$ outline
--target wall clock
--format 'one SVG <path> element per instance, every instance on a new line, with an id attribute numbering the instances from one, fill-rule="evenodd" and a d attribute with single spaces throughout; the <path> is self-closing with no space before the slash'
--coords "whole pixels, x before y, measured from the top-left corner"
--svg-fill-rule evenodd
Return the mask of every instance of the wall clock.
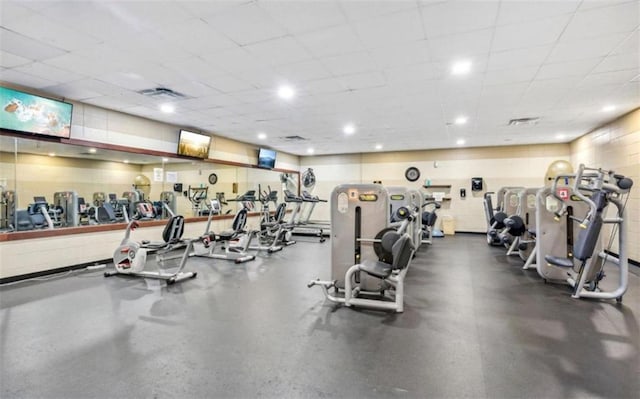
<path id="1" fill-rule="evenodd" d="M 217 175 L 215 173 L 211 173 L 208 177 L 208 181 L 211 185 L 215 185 L 217 183 L 218 179 Z"/>
<path id="2" fill-rule="evenodd" d="M 415 167 L 409 167 L 405 172 L 405 176 L 407 180 L 412 182 L 417 181 L 420 177 L 420 171 Z"/>

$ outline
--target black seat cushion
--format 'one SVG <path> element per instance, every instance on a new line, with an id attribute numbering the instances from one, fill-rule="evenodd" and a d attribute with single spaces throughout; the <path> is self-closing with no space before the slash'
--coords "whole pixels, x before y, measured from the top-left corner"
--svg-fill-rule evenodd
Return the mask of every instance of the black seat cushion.
<path id="1" fill-rule="evenodd" d="M 231 230 L 227 230 L 229 231 L 224 231 L 218 234 L 217 236 L 217 240 L 220 241 L 227 241 L 231 240 L 236 237 L 236 236 L 238 232 Z"/>
<path id="2" fill-rule="evenodd" d="M 549 263 L 556 266 L 571 268 L 575 266 L 572 259 L 553 256 L 551 255 L 545 255 L 545 260 Z"/>
<path id="3" fill-rule="evenodd" d="M 391 274 L 392 268 L 390 264 L 379 261 L 371 260 L 366 260 L 358 266 L 359 270 L 366 272 L 366 273 L 379 278 L 386 278 Z"/>

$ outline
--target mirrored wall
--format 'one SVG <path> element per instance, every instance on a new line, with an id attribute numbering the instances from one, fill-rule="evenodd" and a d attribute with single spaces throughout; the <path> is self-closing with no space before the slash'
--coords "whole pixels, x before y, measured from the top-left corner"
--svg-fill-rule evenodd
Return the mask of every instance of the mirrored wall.
<path id="1" fill-rule="evenodd" d="M 235 165 L 152 155 L 6 136 L 0 136 L 0 232 L 21 231 L 126 222 L 132 218 L 143 220 L 155 220 L 169 217 L 172 213 L 185 216 L 186 218 L 233 214 L 244 206 L 257 212 L 263 208 L 259 200 L 260 192 L 276 191 L 279 203 L 283 198 L 283 186 L 298 182 L 297 173 L 287 173 L 290 177 L 286 183 L 282 172 Z M 275 204 L 270 202 L 271 210 L 275 210 Z"/>

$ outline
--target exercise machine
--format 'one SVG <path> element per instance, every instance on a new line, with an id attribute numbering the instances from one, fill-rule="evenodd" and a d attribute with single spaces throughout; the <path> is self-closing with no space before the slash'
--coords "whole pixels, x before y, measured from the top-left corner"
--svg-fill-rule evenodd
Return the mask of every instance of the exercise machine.
<path id="1" fill-rule="evenodd" d="M 409 234 L 400 234 L 393 228 L 389 228 L 389 193 L 383 186 L 375 184 L 338 185 L 333 191 L 331 197 L 331 228 L 332 232 L 331 281 L 313 280 L 308 283 L 308 287 L 319 285 L 328 300 L 348 306 L 361 306 L 376 309 L 404 312 L 404 280 L 415 249 Z M 329 293 L 329 289 L 334 289 L 334 294 Z"/>
<path id="2" fill-rule="evenodd" d="M 247 262 L 255 259 L 255 255 L 251 255 L 247 251 L 251 245 L 252 235 L 245 230 L 248 213 L 247 207 L 243 207 L 240 211 L 237 212 L 233 220 L 231 230 L 224 231 L 219 234 L 215 234 L 211 229 L 211 224 L 213 217 L 213 212 L 210 211 L 203 236 L 211 237 L 211 242 L 213 245 L 195 245 L 193 251 L 189 256 L 194 256 L 234 261 L 237 264 Z M 215 243 L 222 243 L 225 253 L 221 254 L 215 252 Z M 210 208 L 219 207 L 219 205 L 212 202 L 217 200 L 211 200 Z"/>
<path id="3" fill-rule="evenodd" d="M 625 207 L 633 183 L 631 179 L 609 170 L 587 167 L 582 163 L 575 175 L 556 175 L 553 185 L 539 191 L 537 195 L 538 211 L 536 215 L 537 231 L 536 237 L 537 267 L 538 272 L 545 281 L 558 281 L 566 283 L 573 288 L 572 298 L 614 299 L 620 303 L 628 285 L 627 226 Z M 610 291 L 602 291 L 598 283 L 605 277 L 604 266 L 608 260 L 619 267 L 619 282 L 617 287 Z M 617 259 L 610 255 L 613 242 L 617 234 L 619 255 Z M 611 225 L 608 242 L 605 249 L 602 238 L 604 234 L 603 229 L 604 225 Z M 558 189 L 558 182 L 564 179 L 574 181 L 571 186 Z M 607 217 L 608 206 L 612 204 L 616 207 L 612 217 Z"/>
<path id="4" fill-rule="evenodd" d="M 16 205 L 16 196 L 15 191 L 11 190 L 7 190 L 4 186 L 0 186 L 0 231 L 11 231 L 15 229 Z"/>
<path id="5" fill-rule="evenodd" d="M 204 216 L 205 205 L 208 197 L 208 191 L 209 187 L 193 187 L 189 185 L 187 193 L 188 198 L 192 205 L 192 211 L 194 217 Z"/>
<path id="6" fill-rule="evenodd" d="M 439 202 L 432 200 L 430 200 L 425 202 L 422 206 L 421 221 L 422 219 L 422 236 L 421 240 L 423 244 L 432 244 L 433 230 L 437 221 L 437 214 L 436 212 L 441 206 Z M 425 209 L 432 207 L 430 211 Z"/>
<path id="7" fill-rule="evenodd" d="M 284 190 L 285 199 L 283 200 L 287 203 L 291 203 L 296 204 L 290 218 L 289 224 L 292 234 L 298 235 L 318 237 L 320 243 L 326 242 L 325 235 L 326 226 L 310 224 L 302 224 L 297 222 L 298 216 L 302 210 L 302 204 L 306 201 L 301 197 L 296 195 L 292 192 L 288 190 Z"/>
<path id="8" fill-rule="evenodd" d="M 392 186 L 386 187 L 389 193 L 389 198 L 390 208 L 389 212 L 390 222 L 389 226 L 394 227 L 403 226 L 397 230 L 401 234 L 405 232 L 409 233 L 415 246 L 416 252 L 422 242 L 422 233 L 423 235 L 422 220 L 420 214 L 423 201 L 423 194 L 416 190 L 411 190 L 402 186 Z M 404 208 L 401 212 L 409 212 L 408 216 L 398 212 L 400 208 Z"/>
<path id="9" fill-rule="evenodd" d="M 53 200 L 54 207 L 60 211 L 60 223 L 61 227 L 74 227 L 79 225 L 80 223 L 78 195 L 75 191 L 65 191 L 63 192 L 58 192 L 54 193 Z"/>
<path id="10" fill-rule="evenodd" d="M 160 193 L 160 199 L 158 205 L 154 204 L 154 208 L 156 208 L 156 215 L 158 215 L 163 219 L 169 218 L 171 215 L 170 210 L 172 213 L 176 213 L 177 205 L 177 199 L 175 193 L 172 191 L 164 191 Z M 162 205 L 166 203 L 166 207 Z"/>
<path id="11" fill-rule="evenodd" d="M 184 217 L 179 215 L 172 215 L 165 226 L 162 237 L 164 241 L 156 243 L 147 241 L 137 242 L 131 240 L 130 235 L 139 225 L 138 220 L 133 220 L 127 224 L 124 239 L 114 252 L 113 259 L 115 270 L 105 272 L 103 276 L 123 275 L 164 280 L 170 285 L 197 276 L 197 272 L 182 272 L 187 261 L 195 240 L 185 240 L 181 239 L 184 229 Z M 178 268 L 174 273 L 160 270 L 154 271 L 145 270 L 148 257 L 148 256 L 155 253 L 158 266 L 162 266 L 171 259 L 179 258 Z M 209 236 L 202 236 L 197 240 L 208 245 Z M 180 256 L 170 256 L 170 254 L 180 249 L 184 249 Z"/>
<path id="12" fill-rule="evenodd" d="M 272 191 L 269 186 L 269 192 L 263 191 L 259 188 L 259 201 L 263 204 L 260 226 L 260 230 L 249 232 L 254 235 L 254 239 L 258 239 L 259 245 L 250 246 L 249 249 L 253 250 L 266 251 L 270 253 L 282 250 L 284 246 L 294 245 L 296 241 L 291 240 L 291 228 L 289 224 L 285 222 L 286 206 L 286 202 L 279 203 L 274 214 L 272 217 L 269 208 L 269 202 L 275 201 L 277 197 L 277 191 Z"/>

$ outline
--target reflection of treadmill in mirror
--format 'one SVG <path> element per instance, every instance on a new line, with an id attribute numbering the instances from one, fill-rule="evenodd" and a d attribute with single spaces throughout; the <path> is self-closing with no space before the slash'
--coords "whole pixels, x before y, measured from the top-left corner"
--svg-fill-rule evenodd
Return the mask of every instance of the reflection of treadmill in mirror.
<path id="1" fill-rule="evenodd" d="M 316 225 L 312 224 L 306 224 L 302 223 L 298 220 L 302 209 L 302 205 L 305 201 L 303 197 L 297 196 L 288 190 L 284 190 L 285 198 L 285 202 L 290 203 L 296 203 L 292 213 L 289 224 L 292 234 L 297 235 L 319 237 L 321 243 L 325 241 L 325 234 L 328 234 L 328 230 L 327 226 Z"/>
<path id="2" fill-rule="evenodd" d="M 315 208 L 318 203 L 327 203 L 328 201 L 320 198 L 311 194 L 307 191 L 303 189 L 301 198 L 304 203 L 311 204 L 308 207 L 308 212 L 303 217 L 302 212 L 299 216 L 299 220 L 300 224 L 305 224 L 320 225 L 328 227 L 330 226 L 330 222 L 326 221 L 310 220 L 310 218 Z"/>
<path id="3" fill-rule="evenodd" d="M 248 191 L 234 199 L 229 199 L 226 201 L 230 202 L 234 201 L 232 202 L 250 203 L 251 205 L 251 209 L 255 208 L 255 203 L 256 199 L 255 194 L 256 190 L 248 190 Z"/>

